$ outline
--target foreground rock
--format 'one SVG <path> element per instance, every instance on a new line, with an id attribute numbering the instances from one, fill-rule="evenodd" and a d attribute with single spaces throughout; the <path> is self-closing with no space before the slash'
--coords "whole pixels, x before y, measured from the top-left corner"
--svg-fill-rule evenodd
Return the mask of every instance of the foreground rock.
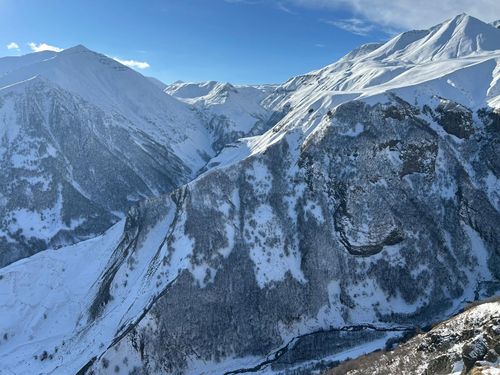
<path id="1" fill-rule="evenodd" d="M 343 363 L 324 374 L 333 375 L 422 374 L 426 375 L 451 374 L 491 374 L 500 374 L 500 302 L 498 301 L 486 303 L 471 308 L 445 322 L 441 323 L 434 327 L 427 333 L 418 335 L 390 352 L 381 351 Z"/>

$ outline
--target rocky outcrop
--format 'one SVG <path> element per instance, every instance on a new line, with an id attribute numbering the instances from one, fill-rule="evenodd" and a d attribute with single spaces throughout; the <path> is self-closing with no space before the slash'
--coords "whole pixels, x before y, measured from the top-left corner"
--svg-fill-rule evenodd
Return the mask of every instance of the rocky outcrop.
<path id="1" fill-rule="evenodd" d="M 450 319 L 432 328 L 429 332 L 420 334 L 390 351 L 379 351 L 372 354 L 339 364 L 328 372 L 324 375 L 357 375 L 368 374 L 372 375 L 392 373 L 407 374 L 443 375 L 448 374 L 497 374 L 500 366 L 500 302 L 496 301 L 483 304 L 473 307 Z"/>

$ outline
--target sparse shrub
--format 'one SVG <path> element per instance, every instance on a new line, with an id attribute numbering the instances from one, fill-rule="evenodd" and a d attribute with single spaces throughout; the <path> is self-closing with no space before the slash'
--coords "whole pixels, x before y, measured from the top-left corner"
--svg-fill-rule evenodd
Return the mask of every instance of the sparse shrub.
<path id="1" fill-rule="evenodd" d="M 102 367 L 106 369 L 107 368 L 109 367 L 109 360 L 103 357 L 101 361 L 102 363 Z"/>

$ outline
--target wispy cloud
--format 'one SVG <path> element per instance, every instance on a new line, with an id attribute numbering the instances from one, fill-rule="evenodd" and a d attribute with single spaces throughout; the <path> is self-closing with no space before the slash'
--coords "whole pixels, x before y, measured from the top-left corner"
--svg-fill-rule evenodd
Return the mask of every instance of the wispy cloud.
<path id="1" fill-rule="evenodd" d="M 316 42 L 315 47 L 320 48 L 325 48 L 326 46 L 325 44 L 321 43 L 317 43 Z"/>
<path id="2" fill-rule="evenodd" d="M 359 35 L 364 36 L 370 33 L 374 28 L 374 26 L 369 24 L 362 20 L 357 18 L 351 18 L 347 19 L 331 20 L 322 19 L 321 21 L 328 24 L 355 34 Z"/>
<path id="3" fill-rule="evenodd" d="M 144 62 L 133 60 L 125 60 L 115 57 L 113 57 L 113 59 L 126 66 L 136 69 L 146 69 L 150 67 L 150 65 L 148 62 Z"/>
<path id="4" fill-rule="evenodd" d="M 464 12 L 472 16 L 479 18 L 484 21 L 491 22 L 499 18 L 500 12 L 500 2 L 496 0 L 420 0 L 417 5 L 414 0 L 400 0 L 389 3 L 385 0 L 252 0 L 223 0 L 228 3 L 253 4 L 269 4 L 289 13 L 298 14 L 301 8 L 311 8 L 331 10 L 334 17 L 336 11 L 348 12 L 352 14 L 352 18 L 339 20 L 337 26 L 345 29 L 350 28 L 350 32 L 364 33 L 363 29 L 354 23 L 349 21 L 353 19 L 366 20 L 368 24 L 380 26 L 382 30 L 389 34 L 399 31 L 410 29 L 424 29 L 439 23 L 445 19 L 453 17 Z"/>
<path id="5" fill-rule="evenodd" d="M 227 3 L 232 4 L 243 4 L 250 5 L 265 4 L 269 4 L 282 11 L 288 13 L 292 15 L 297 15 L 297 12 L 292 9 L 289 5 L 293 5 L 291 1 L 283 0 L 223 0 Z"/>
<path id="6" fill-rule="evenodd" d="M 63 50 L 64 49 L 54 46 L 44 43 L 37 44 L 33 42 L 32 42 L 27 45 L 31 48 L 31 50 L 34 52 L 49 51 L 59 52 Z"/>
<path id="7" fill-rule="evenodd" d="M 389 3 L 385 0 L 279 0 L 295 7 L 317 8 L 326 9 L 348 11 L 356 18 L 367 20 L 371 23 L 390 28 L 402 30 L 407 29 L 424 29 L 441 22 L 447 18 L 451 18 L 463 12 L 488 22 L 495 20 L 500 14 L 500 2 L 496 0 L 420 0 L 417 5 L 414 0 L 401 0 Z"/>
<path id="8" fill-rule="evenodd" d="M 19 46 L 16 42 L 12 42 L 6 45 L 6 47 L 7 49 L 11 50 L 15 50 L 19 51 L 20 50 Z"/>
<path id="9" fill-rule="evenodd" d="M 261 0 L 223 0 L 227 3 L 238 4 L 238 3 L 245 4 L 251 4 L 249 5 L 257 4 L 261 3 Z"/>
<path id="10" fill-rule="evenodd" d="M 281 1 L 277 1 L 279 2 L 276 2 L 276 7 L 280 10 L 287 13 L 294 15 L 298 14 L 294 11 L 289 8 L 291 7 L 289 7 L 282 2 Z"/>

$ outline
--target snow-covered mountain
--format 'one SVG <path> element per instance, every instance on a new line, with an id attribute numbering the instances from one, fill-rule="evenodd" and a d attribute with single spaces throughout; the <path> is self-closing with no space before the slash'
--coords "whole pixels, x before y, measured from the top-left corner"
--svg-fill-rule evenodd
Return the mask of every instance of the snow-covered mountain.
<path id="1" fill-rule="evenodd" d="M 200 111 L 211 117 L 221 108 L 242 108 L 255 119 L 253 108 L 280 115 L 279 122 L 263 134 L 248 137 L 222 148 L 198 177 L 169 194 L 143 201 L 103 235 L 59 250 L 47 250 L 0 269 L 0 330 L 3 334 L 0 358 L 6 373 L 95 374 L 168 374 L 309 373 L 324 360 L 333 362 L 384 347 L 386 341 L 452 315 L 468 301 L 500 293 L 500 89 L 500 29 L 463 14 L 427 30 L 404 33 L 383 44 L 366 45 L 326 68 L 297 77 L 275 88 L 242 88 L 215 83 L 172 85 L 166 89 L 199 118 Z M 253 89 L 257 98 L 238 104 Z"/>
<path id="2" fill-rule="evenodd" d="M 453 75 L 448 78 L 448 74 L 458 75 L 461 69 L 475 66 L 477 70 L 485 69 L 485 74 L 491 73 L 488 64 L 494 66 L 498 53 L 499 31 L 477 19 L 466 15 L 460 15 L 428 30 L 410 31 L 396 36 L 384 44 L 372 44 L 364 45 L 333 64 L 314 72 L 291 79 L 266 100 L 274 105 L 282 103 L 296 107 L 307 99 L 312 106 L 319 96 L 330 96 L 336 105 L 342 102 L 370 96 L 399 88 L 411 89 L 417 85 L 419 90 L 427 90 L 424 94 L 428 97 L 449 85 L 449 91 L 459 100 L 477 107 L 486 103 L 474 103 L 475 97 L 484 98 L 484 92 L 472 92 L 469 98 L 458 98 L 460 92 L 475 87 L 476 81 L 463 79 L 453 87 Z M 488 100 L 494 100 L 498 95 L 497 81 L 493 80 L 493 86 L 489 87 Z M 479 86 L 474 90 L 485 90 L 483 86 Z M 430 82 L 430 85 L 418 85 L 424 82 Z M 460 85 L 466 85 L 462 91 Z"/>
<path id="3" fill-rule="evenodd" d="M 276 113 L 273 108 L 265 105 L 263 101 L 276 88 L 272 85 L 239 86 L 213 81 L 208 82 L 192 83 L 176 82 L 166 87 L 165 92 L 195 107 L 200 115 L 208 125 L 210 130 L 216 137 L 213 147 L 218 150 L 244 136 L 260 135 L 277 123 L 284 113 Z"/>
<path id="4" fill-rule="evenodd" d="M 80 45 L 59 53 L 44 52 L 18 57 L 0 59 L 0 117 L 2 121 L 0 155 L 1 214 L 0 233 L 0 265 L 4 265 L 40 250 L 92 237 L 104 231 L 125 214 L 131 204 L 145 198 L 168 192 L 192 179 L 209 158 L 211 150 L 206 129 L 189 107 L 165 94 L 141 75 L 109 58 L 91 51 Z"/>
<path id="5" fill-rule="evenodd" d="M 56 247 L 100 234 L 125 214 L 131 204 L 143 199 L 169 192 L 194 178 L 223 145 L 224 140 L 233 140 L 223 126 L 212 130 L 215 121 L 201 110 L 165 94 L 159 81 L 153 81 L 109 58 L 91 51 L 81 45 L 58 53 L 44 52 L 18 57 L 0 58 L 0 117 L 2 124 L 0 131 L 0 266 L 4 265 L 49 247 Z M 238 129 L 238 124 L 232 124 L 229 134 L 247 135 L 246 129 Z M 228 116 L 236 114 L 243 118 L 246 108 L 231 108 Z M 270 116 L 262 110 L 258 113 L 265 122 Z M 217 115 L 224 118 L 224 108 Z"/>

